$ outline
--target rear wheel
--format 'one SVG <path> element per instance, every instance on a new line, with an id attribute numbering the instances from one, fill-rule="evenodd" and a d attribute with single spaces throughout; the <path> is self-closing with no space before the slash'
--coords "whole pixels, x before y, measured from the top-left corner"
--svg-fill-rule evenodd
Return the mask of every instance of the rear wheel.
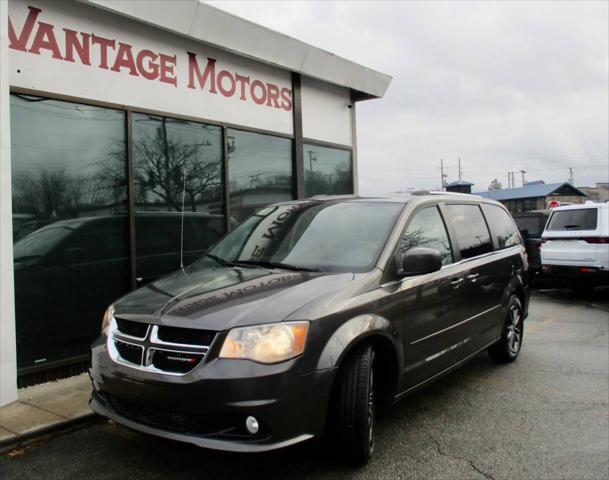
<path id="1" fill-rule="evenodd" d="M 374 386 L 374 364 L 375 356 L 373 347 L 369 345 L 362 345 L 354 350 L 345 360 L 338 373 L 333 408 L 336 440 L 343 456 L 351 464 L 365 464 L 374 452 L 375 401 Z"/>
<path id="2" fill-rule="evenodd" d="M 522 304 L 517 295 L 512 295 L 509 300 L 507 317 L 504 325 L 502 335 L 500 340 L 488 349 L 488 353 L 493 360 L 499 363 L 506 363 L 515 361 L 521 349 L 523 340 L 523 326 L 524 314 Z"/>

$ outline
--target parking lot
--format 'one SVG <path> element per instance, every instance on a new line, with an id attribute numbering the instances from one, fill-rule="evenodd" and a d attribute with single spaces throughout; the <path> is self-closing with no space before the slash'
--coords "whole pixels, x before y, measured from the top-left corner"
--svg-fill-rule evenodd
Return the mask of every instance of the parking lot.
<path id="1" fill-rule="evenodd" d="M 378 423 L 376 454 L 365 468 L 353 469 L 335 461 L 330 448 L 309 444 L 265 455 L 237 455 L 205 451 L 192 446 L 150 437 L 107 422 L 99 422 L 77 431 L 35 442 L 26 448 L 0 456 L 0 472 L 3 479 L 124 478 L 134 479 L 173 478 L 278 478 L 337 479 L 341 478 L 536 479 L 607 479 L 609 468 L 609 290 L 603 289 L 580 299 L 567 290 L 545 290 L 534 293 L 525 330 L 525 343 L 518 362 L 504 366 L 495 366 L 486 355 L 481 355 L 459 370 L 381 413 Z"/>

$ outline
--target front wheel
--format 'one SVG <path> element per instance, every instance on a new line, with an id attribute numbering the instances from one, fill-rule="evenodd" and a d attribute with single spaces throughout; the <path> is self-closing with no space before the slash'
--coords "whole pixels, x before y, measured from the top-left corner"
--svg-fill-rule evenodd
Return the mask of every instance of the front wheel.
<path id="1" fill-rule="evenodd" d="M 488 350 L 489 355 L 495 362 L 502 363 L 507 363 L 515 361 L 521 349 L 523 340 L 524 326 L 523 322 L 524 318 L 522 303 L 516 295 L 511 295 L 508 304 L 508 310 L 507 317 L 505 321 L 501 338 L 498 342 L 491 346 Z"/>
<path id="2" fill-rule="evenodd" d="M 362 345 L 349 354 L 338 373 L 333 408 L 336 439 L 339 447 L 345 459 L 351 464 L 365 464 L 373 454 L 374 446 L 375 403 L 374 384 L 374 364 L 375 356 L 373 347 L 369 345 Z"/>

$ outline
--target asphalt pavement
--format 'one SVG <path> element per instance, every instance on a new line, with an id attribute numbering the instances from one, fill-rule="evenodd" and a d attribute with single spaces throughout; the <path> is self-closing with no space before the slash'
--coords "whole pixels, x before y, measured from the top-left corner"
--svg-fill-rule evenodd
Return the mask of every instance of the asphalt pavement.
<path id="1" fill-rule="evenodd" d="M 538 291 L 533 295 L 529 318 L 525 323 L 525 342 L 518 362 L 497 367 L 484 353 L 462 368 L 382 413 L 378 421 L 376 454 L 368 465 L 361 468 L 348 467 L 333 458 L 331 446 L 323 449 L 316 444 L 306 444 L 275 453 L 248 455 L 218 453 L 133 432 L 110 422 L 102 421 L 79 430 L 39 441 L 0 456 L 0 477 L 5 480 L 44 479 L 214 479 L 291 479 L 598 479 L 609 478 L 609 290 L 605 289 L 581 299 L 566 290 Z"/>

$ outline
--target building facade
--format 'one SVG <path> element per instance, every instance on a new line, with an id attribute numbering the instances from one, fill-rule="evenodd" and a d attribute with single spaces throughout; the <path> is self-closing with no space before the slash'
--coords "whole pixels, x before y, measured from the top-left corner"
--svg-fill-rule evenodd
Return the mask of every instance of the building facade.
<path id="1" fill-rule="evenodd" d="M 499 201 L 505 205 L 511 213 L 518 213 L 536 210 L 543 210 L 550 207 L 550 202 L 560 202 L 560 204 L 581 204 L 588 199 L 587 194 L 567 182 L 562 183 L 546 184 L 542 182 L 533 184 L 528 184 L 523 187 L 493 190 L 489 191 L 476 193 L 476 195 Z"/>
<path id="2" fill-rule="evenodd" d="M 390 77 L 193 0 L 171 2 L 91 0 L 73 1 L 12 0 L 0 3 L 2 41 L 0 79 L 2 237 L 0 243 L 1 274 L 0 337 L 2 378 L 0 405 L 16 399 L 16 387 L 45 380 L 51 371 L 55 375 L 73 374 L 86 365 L 89 344 L 98 334 L 102 313 L 113 300 L 141 285 L 195 260 L 203 251 L 253 212 L 270 203 L 321 194 L 353 193 L 357 192 L 356 101 L 382 97 L 390 82 Z"/>

